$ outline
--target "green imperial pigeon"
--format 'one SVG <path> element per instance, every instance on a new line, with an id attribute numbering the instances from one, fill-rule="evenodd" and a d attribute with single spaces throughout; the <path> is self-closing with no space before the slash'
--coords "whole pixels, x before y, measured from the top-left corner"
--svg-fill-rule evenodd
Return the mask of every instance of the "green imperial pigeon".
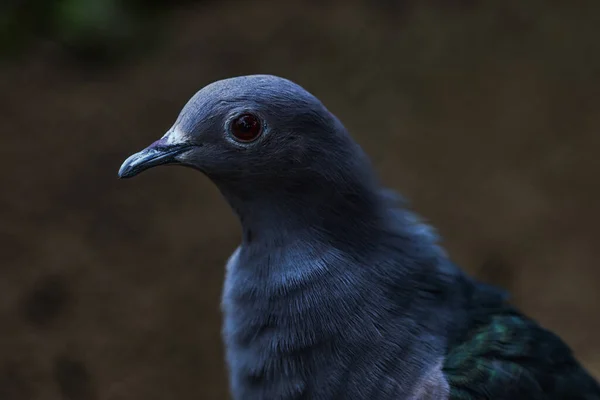
<path id="1" fill-rule="evenodd" d="M 445 255 L 434 232 L 389 191 L 381 188 L 368 159 L 337 118 L 315 97 L 290 80 L 268 75 L 253 75 L 221 80 L 204 87 L 191 98 L 165 136 L 127 159 L 118 174 L 126 179 L 157 165 L 183 165 L 200 171 L 214 182 L 239 218 L 243 231 L 242 242 L 227 262 L 222 304 L 224 316 L 223 333 L 232 397 L 237 400 L 298 400 L 303 399 L 398 400 L 402 399 L 503 400 L 600 400 L 600 386 L 574 357 L 572 351 L 560 338 L 514 308 L 501 290 L 483 284 L 466 275 Z"/>

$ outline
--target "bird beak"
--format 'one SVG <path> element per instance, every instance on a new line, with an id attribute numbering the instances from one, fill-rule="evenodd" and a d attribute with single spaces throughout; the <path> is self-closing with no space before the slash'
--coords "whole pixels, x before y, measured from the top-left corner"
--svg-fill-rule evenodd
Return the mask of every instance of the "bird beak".
<path id="1" fill-rule="evenodd" d="M 159 165 L 176 164 L 181 163 L 177 158 L 178 155 L 190 149 L 191 145 L 182 143 L 166 144 L 162 138 L 143 150 L 128 157 L 121 166 L 118 172 L 119 178 L 131 178 L 148 169 Z"/>

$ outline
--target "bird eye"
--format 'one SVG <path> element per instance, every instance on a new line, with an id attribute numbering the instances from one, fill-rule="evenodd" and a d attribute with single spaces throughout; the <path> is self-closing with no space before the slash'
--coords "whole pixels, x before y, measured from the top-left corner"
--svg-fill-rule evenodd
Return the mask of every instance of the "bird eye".
<path id="1" fill-rule="evenodd" d="M 257 117 L 251 114 L 242 114 L 234 119 L 231 124 L 230 127 L 231 134 L 240 142 L 250 142 L 256 139 L 262 133 L 262 129 L 260 121 Z"/>

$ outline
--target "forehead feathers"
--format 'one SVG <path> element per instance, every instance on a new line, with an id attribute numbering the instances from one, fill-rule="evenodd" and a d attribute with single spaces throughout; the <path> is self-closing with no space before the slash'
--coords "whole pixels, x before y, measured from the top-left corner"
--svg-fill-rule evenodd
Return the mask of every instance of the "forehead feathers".
<path id="1" fill-rule="evenodd" d="M 185 131 L 192 131 L 203 121 L 224 118 L 231 113 L 246 111 L 261 113 L 267 120 L 274 122 L 279 119 L 286 120 L 289 124 L 304 118 L 315 121 L 325 122 L 329 119 L 330 114 L 319 100 L 300 86 L 286 79 L 270 75 L 249 75 L 220 80 L 206 86 L 196 93 L 183 108 L 176 123 Z"/>

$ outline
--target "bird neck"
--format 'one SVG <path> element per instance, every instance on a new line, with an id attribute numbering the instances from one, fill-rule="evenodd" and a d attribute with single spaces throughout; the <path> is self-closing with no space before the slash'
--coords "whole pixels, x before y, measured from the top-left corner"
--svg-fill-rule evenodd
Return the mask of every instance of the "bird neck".
<path id="1" fill-rule="evenodd" d="M 357 240 L 362 241 L 366 235 L 377 230 L 384 219 L 384 209 L 378 192 L 368 185 L 357 182 L 346 185 L 310 180 L 305 185 L 295 180 L 293 191 L 283 185 L 272 187 L 268 190 L 250 190 L 246 192 L 231 189 L 226 185 L 219 185 L 222 192 L 239 219 L 243 229 L 243 244 L 247 245 L 257 243 L 267 246 L 271 244 L 280 245 L 290 241 L 294 241 L 301 237 L 338 243 L 351 244 Z"/>

